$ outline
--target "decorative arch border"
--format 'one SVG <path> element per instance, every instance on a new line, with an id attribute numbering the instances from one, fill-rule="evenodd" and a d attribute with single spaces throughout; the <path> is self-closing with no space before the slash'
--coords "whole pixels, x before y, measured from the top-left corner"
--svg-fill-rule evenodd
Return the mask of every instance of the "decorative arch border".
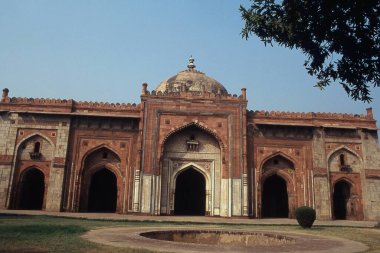
<path id="1" fill-rule="evenodd" d="M 86 203 L 82 204 L 84 195 L 88 197 L 89 186 L 90 185 L 84 184 L 85 180 L 91 178 L 94 173 L 103 168 L 110 170 L 111 172 L 115 174 L 117 181 L 118 192 L 117 198 L 117 202 L 118 200 L 116 211 L 121 210 L 119 206 L 119 198 L 122 194 L 118 191 L 122 189 L 121 185 L 122 183 L 122 176 L 120 170 L 116 166 L 111 163 L 107 162 L 101 162 L 94 165 L 89 168 L 85 168 L 85 162 L 88 156 L 100 149 L 105 148 L 114 153 L 118 158 L 121 162 L 121 158 L 119 153 L 111 147 L 105 144 L 101 144 L 86 151 L 84 155 L 82 156 L 80 166 L 78 171 L 76 172 L 77 178 L 75 181 L 78 182 L 74 189 L 75 194 L 74 209 L 76 211 L 80 211 L 87 208 L 88 204 L 88 198 L 84 202 Z M 84 204 L 85 208 L 82 208 Z"/>
<path id="2" fill-rule="evenodd" d="M 15 209 L 18 205 L 19 206 L 20 199 L 21 183 L 23 180 L 26 173 L 31 170 L 35 169 L 42 173 L 44 180 L 44 193 L 42 206 L 42 210 L 44 210 L 46 206 L 46 200 L 48 189 L 48 175 L 37 165 L 32 165 L 23 169 L 19 174 L 16 183 L 15 181 L 15 185 L 16 189 L 15 188 L 12 204 Z"/>
<path id="3" fill-rule="evenodd" d="M 29 166 L 22 170 L 22 173 L 20 170 L 20 174 L 19 179 L 21 179 L 27 171 L 31 170 L 32 169 L 36 169 L 40 171 L 42 173 L 43 173 L 45 179 L 46 177 L 46 173 L 37 165 L 32 165 L 30 166 Z"/>
<path id="4" fill-rule="evenodd" d="M 262 169 L 265 163 L 269 160 L 277 156 L 281 156 L 286 159 L 290 161 L 293 165 L 294 167 L 294 171 L 298 166 L 298 161 L 292 157 L 288 155 L 281 151 L 278 151 L 268 156 L 261 161 L 260 165 L 260 169 L 262 172 Z"/>
<path id="5" fill-rule="evenodd" d="M 281 169 L 273 169 L 264 173 L 260 173 L 260 195 L 255 197 L 259 198 L 260 207 L 259 209 L 260 217 L 262 217 L 262 211 L 263 191 L 263 187 L 266 180 L 273 175 L 277 175 L 283 179 L 286 183 L 287 190 L 288 196 L 288 200 L 289 218 L 293 218 L 295 214 L 295 208 L 297 201 L 296 191 L 295 187 L 296 187 L 295 183 L 294 174 L 293 176 L 287 172 Z M 260 165 L 260 171 L 262 171 L 265 164 L 269 160 L 279 155 L 291 162 L 293 165 L 295 170 L 298 163 L 291 157 L 287 155 L 280 151 L 270 155 L 264 159 L 262 161 Z"/>
<path id="6" fill-rule="evenodd" d="M 331 213 L 333 219 L 334 216 L 334 197 L 336 184 L 340 182 L 344 182 L 349 185 L 350 189 L 350 194 L 352 194 L 352 192 L 354 189 L 354 182 L 347 177 L 343 176 L 344 177 L 340 177 L 332 182 L 331 189 L 330 197 L 331 201 L 331 205 L 330 203 L 331 209 Z"/>
<path id="7" fill-rule="evenodd" d="M 206 170 L 205 170 L 200 166 L 193 162 L 190 162 L 186 164 L 177 169 L 172 173 L 171 178 L 172 185 L 171 189 L 175 190 L 175 184 L 178 176 L 183 172 L 191 168 L 195 169 L 197 171 L 202 174 L 205 178 L 206 184 L 206 191 L 209 190 L 211 190 L 211 182 L 210 175 L 209 176 Z M 209 186 L 210 187 L 208 190 L 207 186 Z"/>
<path id="8" fill-rule="evenodd" d="M 201 123 L 197 122 L 191 122 L 186 124 L 185 124 L 168 132 L 168 134 L 163 138 L 161 146 L 161 154 L 162 154 L 166 143 L 169 138 L 176 133 L 177 133 L 189 127 L 194 126 L 195 126 L 202 130 L 211 135 L 218 141 L 220 148 L 223 154 L 225 151 L 225 145 L 222 140 L 216 132 L 211 130 L 205 125 Z"/>
<path id="9" fill-rule="evenodd" d="M 336 153 L 342 150 L 345 150 L 350 153 L 357 157 L 360 161 L 362 164 L 363 162 L 363 158 L 356 152 L 348 147 L 344 145 L 342 145 L 338 147 L 328 153 L 327 158 L 327 163 L 329 164 L 331 157 Z"/>
<path id="10" fill-rule="evenodd" d="M 293 192 L 295 192 L 294 187 L 294 180 L 290 174 L 280 169 L 275 169 L 268 171 L 262 175 L 261 180 L 261 185 L 263 186 L 266 180 L 270 177 L 274 175 L 277 175 L 281 177 L 285 180 L 287 184 L 287 188 Z M 291 188 L 289 187 L 292 186 Z"/>
<path id="11" fill-rule="evenodd" d="M 341 177 L 335 180 L 334 181 L 332 185 L 332 189 L 334 192 L 335 186 L 336 184 L 342 181 L 346 182 L 346 183 L 350 184 L 350 187 L 353 187 L 354 183 L 354 182 L 347 177 L 343 176 L 344 177 Z"/>
<path id="12" fill-rule="evenodd" d="M 53 146 L 51 147 L 56 147 L 53 141 L 48 137 L 40 132 L 37 131 L 33 133 L 26 136 L 19 141 L 16 145 L 14 150 L 15 150 L 16 155 L 13 157 L 11 173 L 10 174 L 10 182 L 9 189 L 7 195 L 6 206 L 9 208 L 13 208 L 11 207 L 15 205 L 15 200 L 17 194 L 16 191 L 18 191 L 18 183 L 20 179 L 21 175 L 20 171 L 16 171 L 20 168 L 16 168 L 16 164 L 19 157 L 19 152 L 20 146 L 28 140 L 36 136 L 38 136 L 44 139 L 49 142 L 49 144 Z M 47 176 L 44 172 L 44 176 L 46 180 L 45 185 L 47 180 Z M 15 178 L 15 176 L 18 172 L 18 178 Z M 52 159 L 54 159 L 54 152 L 52 155 Z M 47 188 L 48 187 L 45 187 L 45 192 Z M 33 166 L 38 167 L 38 166 L 33 165 Z M 26 167 L 23 171 L 27 169 Z"/>
<path id="13" fill-rule="evenodd" d="M 191 168 L 192 168 L 204 176 L 205 180 L 205 202 L 206 200 L 205 207 L 205 211 L 206 215 L 207 213 L 211 214 L 212 212 L 211 208 L 212 210 L 211 199 L 212 199 L 211 192 L 211 179 L 209 173 L 200 166 L 193 162 L 190 162 L 173 171 L 173 172 L 171 176 L 171 181 L 170 179 L 171 184 L 170 188 L 172 193 L 170 196 L 171 200 L 169 201 L 171 210 L 174 210 L 175 202 L 175 197 L 176 185 L 177 177 L 183 172 Z"/>
<path id="14" fill-rule="evenodd" d="M 84 167 L 86 159 L 88 158 L 88 156 L 100 149 L 105 148 L 109 150 L 115 154 L 121 162 L 121 157 L 119 153 L 115 150 L 109 146 L 105 144 L 101 144 L 87 151 L 86 152 L 82 157 L 81 161 L 79 174 L 83 174 L 85 169 Z"/>
<path id="15" fill-rule="evenodd" d="M 29 139 L 30 139 L 36 136 L 40 136 L 42 138 L 46 140 L 54 147 L 55 147 L 55 145 L 51 139 L 43 134 L 39 132 L 34 132 L 36 133 L 33 133 L 21 139 L 17 145 L 16 146 L 17 154 L 21 145 L 22 144 Z"/>
<path id="16" fill-rule="evenodd" d="M 81 175 L 80 182 L 77 189 L 79 194 L 79 198 L 77 200 L 77 205 L 79 209 L 78 212 L 88 208 L 88 199 L 90 186 L 90 182 L 94 174 L 102 169 L 106 169 L 110 171 L 114 174 L 116 178 L 117 194 L 116 212 L 121 209 L 121 201 L 119 201 L 122 195 L 121 191 L 123 182 L 121 172 L 114 164 L 106 162 L 100 162 L 89 168 L 83 171 L 83 175 Z M 87 180 L 87 183 L 84 182 Z"/>

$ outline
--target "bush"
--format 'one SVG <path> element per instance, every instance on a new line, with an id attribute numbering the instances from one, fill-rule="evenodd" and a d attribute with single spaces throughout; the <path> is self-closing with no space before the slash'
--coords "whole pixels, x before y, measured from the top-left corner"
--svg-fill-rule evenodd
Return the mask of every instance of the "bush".
<path id="1" fill-rule="evenodd" d="M 316 218 L 316 213 L 314 209 L 310 207 L 306 206 L 302 206 L 302 207 L 297 208 L 295 212 L 297 221 L 302 228 L 311 228 Z"/>

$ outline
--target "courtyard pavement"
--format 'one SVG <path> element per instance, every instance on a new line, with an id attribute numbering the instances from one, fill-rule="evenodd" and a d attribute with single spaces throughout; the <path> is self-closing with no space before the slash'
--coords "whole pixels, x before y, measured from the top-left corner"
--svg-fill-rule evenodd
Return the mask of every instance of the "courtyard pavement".
<path id="1" fill-rule="evenodd" d="M 204 223 L 207 224 L 246 224 L 269 225 L 298 225 L 297 221 L 294 219 L 279 218 L 273 219 L 261 219 L 239 218 L 234 217 L 232 218 L 216 217 L 194 216 L 154 216 L 136 215 L 126 214 L 104 213 L 81 213 L 59 212 L 36 211 L 28 210 L 0 210 L 0 214 L 17 215 L 42 215 L 58 217 L 79 218 L 88 219 L 107 220 L 130 221 L 145 221 L 168 222 Z M 317 220 L 313 225 L 326 226 L 332 226 L 363 227 L 368 228 L 375 227 L 378 221 L 363 221 L 341 220 Z"/>

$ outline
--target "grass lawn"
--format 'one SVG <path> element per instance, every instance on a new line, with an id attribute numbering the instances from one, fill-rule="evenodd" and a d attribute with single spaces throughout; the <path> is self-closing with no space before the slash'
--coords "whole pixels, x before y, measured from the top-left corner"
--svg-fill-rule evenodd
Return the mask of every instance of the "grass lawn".
<path id="1" fill-rule="evenodd" d="M 102 227 L 121 226 L 137 227 L 148 226 L 177 226 L 179 225 L 193 227 L 210 226 L 210 224 L 203 225 L 190 223 L 143 222 L 129 221 L 105 221 L 51 217 L 47 216 L 26 216 L 4 215 L 0 215 L 0 253 L 11 253 L 28 252 L 32 253 L 43 252 L 81 252 L 98 253 L 102 252 L 131 253 L 147 253 L 151 251 L 124 249 L 96 244 L 85 240 L 80 237 L 85 231 Z M 281 231 L 298 232 L 339 237 L 357 241 L 365 244 L 371 248 L 366 252 L 380 252 L 380 229 L 357 228 L 343 227 L 324 227 L 316 226 L 311 229 L 306 230 L 297 226 L 251 225 L 212 224 L 212 226 L 228 229 L 262 230 Z"/>

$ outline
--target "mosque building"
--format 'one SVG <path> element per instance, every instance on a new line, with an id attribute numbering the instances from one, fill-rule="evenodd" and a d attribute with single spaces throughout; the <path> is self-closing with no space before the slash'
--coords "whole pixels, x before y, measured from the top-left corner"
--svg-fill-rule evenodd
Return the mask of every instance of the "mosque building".
<path id="1" fill-rule="evenodd" d="M 84 102 L 67 99 L 26 98 L 10 97 L 8 89 L 4 88 L 0 104 L 0 203 L 0 209 L 25 209 L 70 212 L 113 212 L 123 214 L 168 215 L 190 215 L 263 218 L 268 217 L 294 217 L 296 207 L 307 205 L 314 208 L 319 219 L 380 220 L 380 152 L 376 124 L 371 107 L 363 115 L 312 112 L 308 113 L 253 111 L 247 109 L 248 101 L 245 88 L 241 88 L 241 95 L 231 95 L 221 83 L 197 70 L 191 57 L 186 69 L 160 83 L 155 89 L 150 91 L 147 84 L 142 85 L 141 100 L 139 104 Z"/>

